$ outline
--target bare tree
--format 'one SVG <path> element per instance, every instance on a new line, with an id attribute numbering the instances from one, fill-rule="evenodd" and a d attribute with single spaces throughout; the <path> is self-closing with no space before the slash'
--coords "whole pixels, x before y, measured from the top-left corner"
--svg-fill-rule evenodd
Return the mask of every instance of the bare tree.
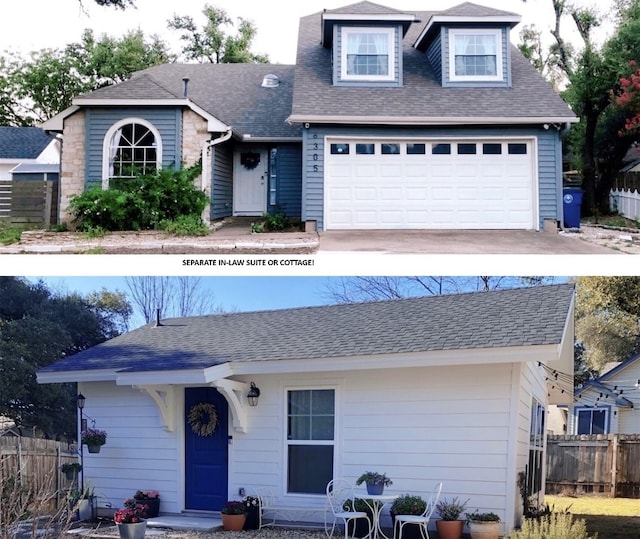
<path id="1" fill-rule="evenodd" d="M 221 312 L 222 308 L 216 307 L 213 296 L 204 289 L 201 277 L 168 277 L 149 276 L 145 277 L 126 277 L 126 282 L 132 302 L 137 308 L 147 324 L 159 315 L 161 319 L 172 316 L 184 317 Z"/>
<path id="2" fill-rule="evenodd" d="M 345 277 L 328 283 L 325 288 L 324 296 L 330 301 L 338 303 L 350 303 L 398 299 L 419 296 L 428 296 L 477 291 L 485 291 L 497 289 L 539 285 L 553 282 L 554 278 L 542 277 L 496 277 L 492 276 L 458 277 L 433 276 L 427 277 L 412 276 L 400 277 L 385 276 L 381 277 L 372 276 L 364 277 Z"/>

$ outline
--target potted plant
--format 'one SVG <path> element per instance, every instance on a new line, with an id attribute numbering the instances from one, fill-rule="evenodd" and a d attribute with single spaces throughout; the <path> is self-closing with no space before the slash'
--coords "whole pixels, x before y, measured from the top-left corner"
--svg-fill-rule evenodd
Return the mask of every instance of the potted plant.
<path id="1" fill-rule="evenodd" d="M 75 462 L 71 462 L 69 463 L 65 463 L 61 465 L 61 470 L 65 475 L 68 480 L 74 480 L 79 472 L 82 470 L 82 464 Z"/>
<path id="2" fill-rule="evenodd" d="M 160 501 L 159 492 L 155 490 L 137 490 L 133 497 L 137 502 L 148 507 L 147 508 L 144 518 L 153 518 L 157 517 L 159 513 L 159 509 Z"/>
<path id="3" fill-rule="evenodd" d="M 240 531 L 243 529 L 246 518 L 246 504 L 242 501 L 233 500 L 227 501 L 221 512 L 221 516 L 223 528 L 228 531 Z"/>
<path id="4" fill-rule="evenodd" d="M 375 472 L 371 472 L 367 471 L 360 476 L 356 481 L 356 485 L 360 485 L 364 482 L 366 485 L 368 495 L 380 495 L 384 492 L 384 487 L 392 484 L 392 481 L 386 475 Z"/>
<path id="5" fill-rule="evenodd" d="M 391 505 L 390 511 L 392 522 L 392 528 L 395 532 L 396 515 L 420 515 L 426 510 L 426 502 L 421 496 L 408 494 L 404 494 L 396 498 Z M 408 526 L 403 530 L 402 537 L 406 539 L 419 539 L 422 537 L 421 524 L 416 524 Z"/>
<path id="6" fill-rule="evenodd" d="M 500 530 L 500 518 L 497 514 L 490 512 L 481 513 L 476 510 L 474 513 L 467 513 L 466 515 L 471 539 L 498 539 Z"/>
<path id="7" fill-rule="evenodd" d="M 69 507 L 75 513 L 74 517 L 78 520 L 89 520 L 93 518 L 95 496 L 93 488 L 87 485 L 84 490 L 76 489 L 71 489 L 67 496 Z"/>
<path id="8" fill-rule="evenodd" d="M 243 529 L 247 530 L 260 529 L 260 513 L 261 509 L 260 504 L 260 498 L 257 496 L 246 496 L 243 500 L 245 507 L 246 518 Z"/>
<path id="9" fill-rule="evenodd" d="M 119 534 L 121 539 L 144 539 L 147 521 L 143 518 L 147 508 L 143 504 L 137 503 L 135 499 L 129 498 L 124 501 L 124 507 L 117 510 L 114 514 L 114 521 L 117 526 Z"/>
<path id="10" fill-rule="evenodd" d="M 82 443 L 86 445 L 88 449 L 89 453 L 97 453 L 100 451 L 100 447 L 106 443 L 107 432 L 101 430 L 93 428 L 88 428 L 82 432 L 81 439 Z"/>
<path id="11" fill-rule="evenodd" d="M 460 502 L 457 496 L 448 501 L 446 498 L 436 503 L 436 509 L 441 519 L 436 521 L 436 528 L 440 539 L 460 539 L 463 531 L 464 521 L 460 517 L 467 507 L 468 499 L 464 502 Z"/>

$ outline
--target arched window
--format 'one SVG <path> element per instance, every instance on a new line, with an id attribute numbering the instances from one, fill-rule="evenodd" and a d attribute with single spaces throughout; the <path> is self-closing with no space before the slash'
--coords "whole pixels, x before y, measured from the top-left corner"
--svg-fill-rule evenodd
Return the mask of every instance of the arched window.
<path id="1" fill-rule="evenodd" d="M 105 137 L 103 147 L 103 188 L 107 189 L 110 178 L 131 178 L 141 174 L 145 174 L 153 172 L 161 166 L 162 160 L 162 147 L 161 138 L 156 128 L 148 121 L 137 118 L 129 118 L 118 122 L 109 129 Z"/>

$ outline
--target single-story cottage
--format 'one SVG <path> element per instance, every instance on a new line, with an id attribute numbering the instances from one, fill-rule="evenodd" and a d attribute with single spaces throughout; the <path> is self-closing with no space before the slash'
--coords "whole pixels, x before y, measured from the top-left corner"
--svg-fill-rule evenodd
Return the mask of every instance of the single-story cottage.
<path id="1" fill-rule="evenodd" d="M 640 354 L 636 354 L 621 362 L 615 362 L 596 379 L 588 382 L 575 390 L 575 402 L 568 407 L 568 434 L 636 434 L 640 433 L 640 360 Z"/>
<path id="2" fill-rule="evenodd" d="M 446 10 L 410 12 L 365 1 L 305 16 L 300 20 L 296 65 L 242 64 L 161 65 L 138 72 L 128 81 L 75 98 L 71 107 L 44 123 L 45 129 L 63 134 L 61 221 L 66 221 L 70 198 L 93 186 L 108 187 L 111 180 L 162 167 L 190 166 L 201 160 L 204 169 L 198 183 L 210 200 L 204 220 L 278 212 L 301 219 L 309 229 L 538 229 L 563 223 L 561 133 L 578 118 L 510 41 L 511 30 L 520 22 L 520 15 L 466 2 Z"/>
<path id="3" fill-rule="evenodd" d="M 83 413 L 108 434 L 106 443 L 98 454 L 84 453 L 85 481 L 93 486 L 101 504 L 119 505 L 140 488 L 160 491 L 162 513 L 178 513 L 191 510 L 220 510 L 226 501 L 265 488 L 273 494 L 274 507 L 297 507 L 321 523 L 325 506 L 325 485 L 333 478 L 342 477 L 354 482 L 366 469 L 386 473 L 394 482 L 384 493 L 426 495 L 438 481 L 443 481 L 443 496 L 469 498 L 469 509 L 499 513 L 506 532 L 518 522 L 523 512 L 517 477 L 525 472 L 530 495 L 544 493 L 546 411 L 548 403 L 568 404 L 573 396 L 557 390 L 548 380 L 550 370 L 572 373 L 574 289 L 570 284 L 386 301 L 158 320 L 43 368 L 38 373 L 39 383 L 76 382 L 86 401 Z"/>

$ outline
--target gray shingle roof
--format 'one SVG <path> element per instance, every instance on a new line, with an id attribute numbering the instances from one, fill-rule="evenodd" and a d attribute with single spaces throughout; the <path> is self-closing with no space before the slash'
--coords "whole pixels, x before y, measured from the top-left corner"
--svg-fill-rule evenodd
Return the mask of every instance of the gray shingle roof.
<path id="1" fill-rule="evenodd" d="M 249 362 L 266 360 L 315 359 L 446 350 L 560 344 L 573 296 L 573 285 L 550 286 L 356 304 L 225 314 L 164 320 L 161 326 L 147 325 L 44 368 L 41 372 L 57 372 L 99 369 L 117 369 L 134 371 L 200 369 L 227 362 Z"/>
<path id="2" fill-rule="evenodd" d="M 349 87 L 332 85 L 331 51 L 320 46 L 321 12 L 302 18 L 299 29 L 296 68 L 296 83 L 294 91 L 292 115 L 303 121 L 305 117 L 366 117 L 375 122 L 376 116 L 406 118 L 424 117 L 443 118 L 503 117 L 516 119 L 524 117 L 559 118 L 574 119 L 574 115 L 566 104 L 523 56 L 515 46 L 511 46 L 512 70 L 512 88 L 459 88 L 443 87 L 423 52 L 416 50 L 413 45 L 430 18 L 442 12 L 415 12 L 416 17 L 422 21 L 411 25 L 403 41 L 403 56 L 404 70 L 402 87 Z M 511 15 L 510 13 L 474 7 L 467 3 L 447 11 L 459 10 L 475 15 Z"/>
<path id="3" fill-rule="evenodd" d="M 42 153 L 52 140 L 51 136 L 46 134 L 45 130 L 35 127 L 8 127 L 4 126 L 0 128 L 0 159 L 35 159 Z"/>
<path id="4" fill-rule="evenodd" d="M 121 99 L 147 101 L 151 99 L 183 99 L 184 77 L 189 78 L 188 97 L 198 106 L 216 118 L 229 125 L 239 134 L 250 134 L 254 137 L 300 137 L 300 127 L 287 124 L 286 120 L 291 110 L 294 74 L 294 67 L 289 65 L 269 64 L 167 64 L 154 67 L 138 72 L 129 80 L 117 85 L 103 88 L 81 97 L 77 102 L 81 104 L 83 99 Z M 263 77 L 268 74 L 276 74 L 281 82 L 277 88 L 261 88 Z"/>

